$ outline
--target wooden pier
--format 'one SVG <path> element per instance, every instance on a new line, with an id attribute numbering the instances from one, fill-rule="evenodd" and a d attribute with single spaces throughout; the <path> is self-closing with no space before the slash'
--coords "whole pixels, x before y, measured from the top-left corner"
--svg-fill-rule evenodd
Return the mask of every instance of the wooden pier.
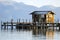
<path id="1" fill-rule="evenodd" d="M 20 22 L 20 19 L 19 22 L 13 22 L 11 19 L 11 22 L 6 21 L 8 22 L 1 22 L 1 29 L 5 29 L 3 30 L 8 29 L 9 25 L 10 26 L 12 31 L 15 25 L 16 29 L 28 29 L 32 30 L 35 29 L 33 30 L 40 29 L 45 30 L 46 29 L 47 31 L 48 27 L 53 27 L 53 31 L 54 29 L 54 27 L 59 27 L 59 31 L 60 29 L 60 23 L 33 23 L 29 21 L 30 22 L 25 21 L 27 22 L 22 21 L 24 22 Z M 34 24 L 35 24 L 35 25 L 34 26 Z"/>
<path id="2" fill-rule="evenodd" d="M 8 22 L 2 22 L 1 20 L 1 29 L 5 29 L 4 30 L 9 28 L 7 27 L 11 27 L 11 29 L 12 31 L 14 27 L 17 29 L 23 28 L 21 29 L 28 28 L 26 29 L 30 28 L 31 30 L 32 24 L 31 26 L 32 22 L 31 24 L 30 19 L 28 23 L 26 19 L 25 23 L 23 19 L 23 22 L 20 22 L 20 18 L 19 20 L 16 21 L 18 22 L 13 22 L 13 19 L 11 19 L 11 22 L 6 21 Z"/>

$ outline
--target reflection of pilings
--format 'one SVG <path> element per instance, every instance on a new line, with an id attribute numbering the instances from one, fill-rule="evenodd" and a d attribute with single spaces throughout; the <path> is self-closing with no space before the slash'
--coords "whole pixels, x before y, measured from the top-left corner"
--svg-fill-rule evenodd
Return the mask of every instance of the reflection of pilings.
<path id="1" fill-rule="evenodd" d="M 54 38 L 54 31 L 46 31 L 46 40 L 52 39 L 53 40 Z"/>
<path id="2" fill-rule="evenodd" d="M 38 27 L 34 26 L 33 29 L 33 34 L 36 35 L 38 34 Z"/>
<path id="3" fill-rule="evenodd" d="M 37 27 L 33 27 L 35 28 L 31 31 L 33 31 L 33 35 L 40 35 L 38 34 L 45 35 L 46 34 L 46 30 L 37 29 L 39 28 Z"/>

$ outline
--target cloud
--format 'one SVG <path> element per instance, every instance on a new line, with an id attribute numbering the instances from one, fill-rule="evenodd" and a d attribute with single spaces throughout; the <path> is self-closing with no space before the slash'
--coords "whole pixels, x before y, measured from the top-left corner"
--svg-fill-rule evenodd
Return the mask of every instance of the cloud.
<path id="1" fill-rule="evenodd" d="M 11 0 L 0 0 L 1 1 L 13 1 Z"/>
<path id="2" fill-rule="evenodd" d="M 60 0 L 15 0 L 13 1 L 20 2 L 24 2 L 26 4 L 32 5 L 40 7 L 41 6 L 48 5 L 59 6 L 60 6 Z"/>
<path id="3" fill-rule="evenodd" d="M 0 0 L 0 2 L 3 1 L 12 2 L 12 1 L 20 3 L 18 2 L 22 2 L 29 5 L 37 6 L 38 7 L 46 5 L 51 5 L 55 6 L 60 7 L 60 0 Z"/>

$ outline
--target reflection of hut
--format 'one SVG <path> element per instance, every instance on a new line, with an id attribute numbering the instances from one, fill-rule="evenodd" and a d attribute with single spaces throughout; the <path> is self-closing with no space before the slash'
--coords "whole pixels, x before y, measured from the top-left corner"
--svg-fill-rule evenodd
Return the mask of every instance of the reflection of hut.
<path id="1" fill-rule="evenodd" d="M 35 11 L 31 13 L 32 15 L 32 19 L 33 23 L 54 23 L 54 13 L 51 11 Z"/>
<path id="2" fill-rule="evenodd" d="M 47 31 L 46 34 L 46 40 L 53 40 L 54 38 L 54 32 L 52 31 Z"/>

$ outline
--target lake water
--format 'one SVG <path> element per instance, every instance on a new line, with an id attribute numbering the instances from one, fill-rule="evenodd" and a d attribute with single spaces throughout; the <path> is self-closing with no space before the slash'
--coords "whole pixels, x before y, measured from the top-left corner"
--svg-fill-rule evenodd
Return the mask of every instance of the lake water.
<path id="1" fill-rule="evenodd" d="M 14 31 L 8 30 L 0 30 L 0 40 L 60 40 L 60 32 L 58 31 L 46 31 L 46 33 L 42 33 L 34 35 L 31 29 L 30 31 L 24 30 L 19 30 L 21 31 L 13 30 Z"/>

